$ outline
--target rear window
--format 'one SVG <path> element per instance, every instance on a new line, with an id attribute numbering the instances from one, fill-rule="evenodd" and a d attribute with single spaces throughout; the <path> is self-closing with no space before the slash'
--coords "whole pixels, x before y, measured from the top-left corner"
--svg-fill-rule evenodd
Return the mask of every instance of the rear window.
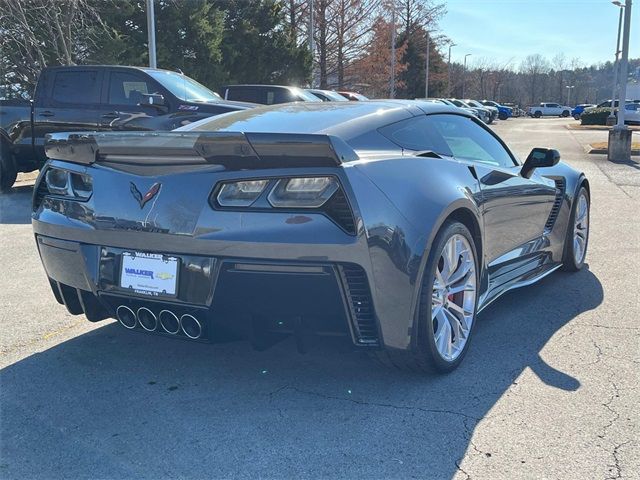
<path id="1" fill-rule="evenodd" d="M 52 100 L 57 103 L 72 104 L 98 104 L 100 101 L 100 90 L 98 82 L 98 70 L 84 71 L 74 71 L 58 72 L 55 74 L 54 83 L 52 94 Z"/>

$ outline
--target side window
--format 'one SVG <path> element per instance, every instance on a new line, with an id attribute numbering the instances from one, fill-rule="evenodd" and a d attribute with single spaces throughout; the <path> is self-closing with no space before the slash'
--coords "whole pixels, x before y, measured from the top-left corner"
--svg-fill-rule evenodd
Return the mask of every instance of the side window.
<path id="1" fill-rule="evenodd" d="M 61 71 L 55 73 L 54 83 L 51 97 L 55 103 L 84 105 L 100 103 L 100 87 L 98 83 L 99 75 L 97 70 L 77 71 L 79 70 L 72 70 L 68 71 Z"/>
<path id="2" fill-rule="evenodd" d="M 275 94 L 274 103 L 285 103 L 297 101 L 302 100 L 287 89 L 276 89 Z"/>
<path id="3" fill-rule="evenodd" d="M 126 72 L 115 71 L 110 74 L 109 93 L 108 103 L 114 105 L 138 105 L 142 100 L 144 94 L 154 93 L 154 85 L 150 81 L 139 75 Z"/>
<path id="4" fill-rule="evenodd" d="M 420 116 L 408 119 L 383 127 L 378 130 L 381 134 L 397 145 L 405 149 L 417 151 L 432 151 L 442 155 L 451 156 L 452 152 L 444 139 L 434 127 L 432 118 L 428 116 Z"/>
<path id="5" fill-rule="evenodd" d="M 469 118 L 460 115 L 440 114 L 427 117 L 433 122 L 433 128 L 444 140 L 453 154 L 456 158 L 512 168 L 515 164 L 510 154 L 494 136 Z"/>
<path id="6" fill-rule="evenodd" d="M 249 87 L 228 87 L 227 99 L 230 100 L 242 101 L 256 103 L 261 103 L 258 97 L 257 89 Z"/>

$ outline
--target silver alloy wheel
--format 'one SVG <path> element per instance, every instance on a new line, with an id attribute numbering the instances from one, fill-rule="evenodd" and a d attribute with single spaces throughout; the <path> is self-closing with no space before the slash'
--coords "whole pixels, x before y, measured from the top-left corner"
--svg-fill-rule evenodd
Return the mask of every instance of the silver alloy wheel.
<path id="1" fill-rule="evenodd" d="M 445 361 L 454 361 L 462 352 L 467 341 L 474 320 L 476 301 L 476 270 L 474 253 L 469 241 L 462 235 L 456 234 L 449 238 L 442 251 L 436 269 L 433 285 L 431 311 L 434 332 L 435 344 L 439 354 Z"/>
<path id="2" fill-rule="evenodd" d="M 589 206 L 585 191 L 582 191 L 577 201 L 577 206 L 575 214 L 573 243 L 574 259 L 579 266 L 584 260 L 589 232 Z"/>

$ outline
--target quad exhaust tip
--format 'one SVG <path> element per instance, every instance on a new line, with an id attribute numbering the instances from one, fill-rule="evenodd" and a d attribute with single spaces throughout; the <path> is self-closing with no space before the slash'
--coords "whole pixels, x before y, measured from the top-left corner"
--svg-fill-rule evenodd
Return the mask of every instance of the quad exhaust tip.
<path id="1" fill-rule="evenodd" d="M 125 328 L 130 329 L 134 329 L 137 323 L 137 319 L 136 315 L 133 310 L 128 307 L 124 305 L 120 305 L 116 310 L 116 316 L 118 320 Z"/>
<path id="2" fill-rule="evenodd" d="M 197 339 L 201 337 L 202 333 L 202 327 L 199 321 L 193 316 L 189 314 L 183 314 L 180 319 L 180 326 L 183 333 L 188 337 L 192 339 Z"/>
<path id="3" fill-rule="evenodd" d="M 169 310 L 162 310 L 157 317 L 148 307 L 139 307 L 136 313 L 126 305 L 119 305 L 116 310 L 116 316 L 120 324 L 129 329 L 135 329 L 138 324 L 145 330 L 151 332 L 158 330 L 158 325 L 160 325 L 161 329 L 168 334 L 175 335 L 181 331 L 186 336 L 191 339 L 198 339 L 202 337 L 203 330 L 200 321 L 192 315 L 188 314 L 183 314 L 180 318 L 173 312 Z"/>
<path id="4" fill-rule="evenodd" d="M 170 334 L 175 335 L 180 331 L 180 322 L 178 317 L 172 312 L 168 310 L 162 310 L 159 314 L 159 319 L 161 327 L 166 332 Z"/>
<path id="5" fill-rule="evenodd" d="M 140 307 L 137 311 L 137 318 L 142 328 L 148 331 L 155 331 L 158 325 L 158 321 L 156 315 L 149 309 L 145 307 Z"/>

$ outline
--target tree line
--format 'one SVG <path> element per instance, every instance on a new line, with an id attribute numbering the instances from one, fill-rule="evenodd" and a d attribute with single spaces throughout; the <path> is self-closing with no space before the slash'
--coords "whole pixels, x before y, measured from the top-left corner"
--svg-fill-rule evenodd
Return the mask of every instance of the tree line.
<path id="1" fill-rule="evenodd" d="M 392 36 L 395 29 L 395 96 L 401 98 L 424 98 L 427 48 L 429 43 L 429 95 L 496 99 L 523 105 L 543 101 L 567 101 L 568 85 L 574 85 L 571 95 L 575 101 L 593 102 L 610 96 L 613 71 L 611 63 L 588 67 L 577 59 L 567 60 L 562 53 L 549 60 L 537 54 L 527 56 L 519 63 L 497 64 L 490 59 L 477 59 L 466 69 L 459 63 L 448 64 L 444 55 L 451 40 L 439 29 L 438 22 L 446 12 L 445 4 L 436 0 L 267 0 L 155 0 L 157 52 L 157 67 L 181 71 L 216 91 L 226 83 L 264 83 L 351 89 L 376 98 L 389 97 L 391 89 Z M 0 0 L 0 74 L 5 96 L 17 96 L 33 91 L 40 69 L 50 65 L 100 64 L 148 65 L 146 5 L 145 0 Z M 310 3 L 313 7 L 313 56 L 310 49 Z M 633 60 L 630 71 L 638 67 L 639 60 Z"/>

